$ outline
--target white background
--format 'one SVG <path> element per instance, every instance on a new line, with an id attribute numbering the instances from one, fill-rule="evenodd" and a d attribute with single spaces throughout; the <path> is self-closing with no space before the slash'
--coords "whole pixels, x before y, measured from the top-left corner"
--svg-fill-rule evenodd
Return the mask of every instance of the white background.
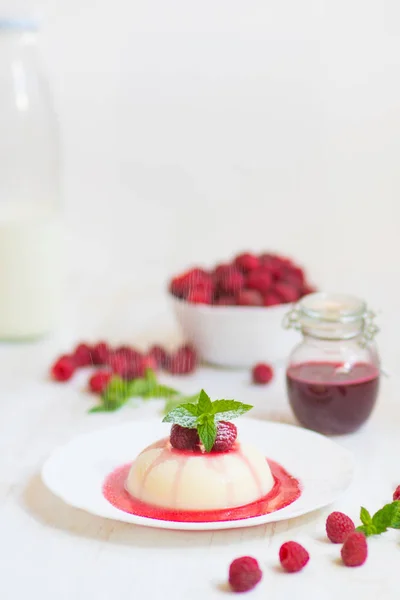
<path id="1" fill-rule="evenodd" d="M 400 51 L 400 6 L 396 0 L 271 0 L 138 1 L 50 0 L 41 3 L 44 55 L 52 79 L 64 142 L 66 208 L 76 266 L 103 272 L 125 269 L 133 279 L 153 283 L 191 262 L 216 261 L 242 249 L 276 249 L 291 255 L 308 267 L 312 278 L 322 287 L 361 293 L 381 308 L 398 303 L 393 296 L 398 276 L 399 227 Z"/>
<path id="2" fill-rule="evenodd" d="M 173 591 L 175 597 L 229 597 L 219 588 L 231 558 L 248 553 L 259 557 L 265 570 L 264 582 L 251 597 L 330 599 L 339 597 L 393 600 L 398 592 L 398 537 L 395 532 L 371 541 L 369 563 L 358 571 L 338 565 L 339 549 L 324 540 L 324 513 L 266 528 L 197 536 L 160 533 L 99 520 L 65 506 L 45 490 L 37 475 L 42 464 L 54 447 L 82 432 L 140 417 L 140 409 L 133 408 L 93 420 L 86 414 L 94 399 L 84 391 L 87 374 L 64 387 L 46 380 L 48 366 L 57 354 L 86 336 L 136 343 L 141 336 L 156 339 L 167 319 L 172 331 L 174 326 L 166 305 L 161 308 L 164 283 L 169 274 L 194 262 L 215 262 L 243 249 L 275 249 L 293 256 L 306 266 L 318 287 L 362 294 L 382 315 L 381 349 L 393 377 L 384 380 L 376 415 L 362 431 L 341 441 L 357 455 L 357 476 L 351 491 L 334 508 L 356 516 L 361 502 L 373 511 L 389 499 L 400 478 L 398 469 L 400 414 L 398 396 L 400 209 L 398 197 L 400 173 L 400 5 L 398 0 L 145 0 L 42 0 L 44 58 L 52 81 L 63 137 L 65 200 L 70 278 L 69 315 L 58 337 L 38 345 L 1 345 L 2 390 L 0 507 L 2 582 L 6 600 L 37 599 L 81 600 L 89 598 L 148 597 L 150 579 L 158 598 Z M 261 416 L 274 420 L 293 420 L 284 396 L 281 376 L 265 391 L 250 385 L 248 373 L 210 378 L 202 369 L 198 375 L 215 398 L 222 393 L 258 402 Z M 303 542 L 313 555 L 308 568 L 297 578 L 287 577 L 276 568 L 278 547 L 289 538 Z M 193 393 L 193 380 L 183 378 L 180 389 Z"/>

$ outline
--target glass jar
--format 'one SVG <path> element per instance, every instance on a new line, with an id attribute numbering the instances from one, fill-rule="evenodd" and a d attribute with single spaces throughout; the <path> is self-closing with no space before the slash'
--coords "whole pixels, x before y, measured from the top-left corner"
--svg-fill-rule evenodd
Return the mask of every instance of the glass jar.
<path id="1" fill-rule="evenodd" d="M 37 49 L 38 32 L 34 22 L 0 18 L 0 249 L 0 340 L 13 340 L 34 338 L 50 331 L 57 322 L 61 299 L 62 268 L 61 263 L 61 253 L 59 152 L 58 128 L 46 79 L 43 73 Z"/>
<path id="2" fill-rule="evenodd" d="M 363 301 L 355 297 L 339 294 L 315 293 L 303 298 L 286 317 L 285 327 L 300 330 L 304 338 L 294 349 L 289 359 L 286 374 L 287 391 L 291 408 L 301 425 L 327 435 L 344 434 L 356 431 L 369 417 L 375 405 L 378 393 L 380 373 L 379 358 L 373 339 L 378 330 L 373 321 L 373 314 L 369 311 Z"/>

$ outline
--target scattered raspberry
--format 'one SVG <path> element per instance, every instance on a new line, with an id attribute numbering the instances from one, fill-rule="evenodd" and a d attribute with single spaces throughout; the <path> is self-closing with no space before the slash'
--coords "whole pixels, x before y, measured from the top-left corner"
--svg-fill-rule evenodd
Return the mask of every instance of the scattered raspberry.
<path id="1" fill-rule="evenodd" d="M 263 302 L 264 306 L 268 306 L 267 307 L 271 306 L 280 305 L 281 303 L 281 298 L 273 291 L 269 291 L 264 297 Z"/>
<path id="2" fill-rule="evenodd" d="M 86 343 L 80 343 L 75 349 L 73 353 L 73 359 L 76 367 L 80 367 L 89 366 L 93 364 L 92 359 L 92 354 L 91 349 Z"/>
<path id="3" fill-rule="evenodd" d="M 217 434 L 212 450 L 214 452 L 226 452 L 231 449 L 237 437 L 237 428 L 233 423 L 224 421 L 219 421 L 217 427 Z"/>
<path id="4" fill-rule="evenodd" d="M 112 377 L 112 372 L 104 370 L 99 370 L 90 377 L 89 382 L 89 387 L 91 391 L 97 394 L 102 394 L 107 386 L 109 382 Z"/>
<path id="5" fill-rule="evenodd" d="M 397 486 L 393 494 L 393 501 L 400 500 L 400 485 L 398 486 Z"/>
<path id="6" fill-rule="evenodd" d="M 245 592 L 254 588 L 262 579 L 262 572 L 256 559 L 249 556 L 246 556 L 235 559 L 230 565 L 229 570 L 229 583 L 233 591 L 238 592 Z"/>
<path id="7" fill-rule="evenodd" d="M 53 378 L 58 381 L 63 382 L 69 380 L 72 376 L 74 374 L 75 368 L 74 358 L 69 355 L 63 355 L 55 362 L 51 368 L 51 373 Z"/>
<path id="8" fill-rule="evenodd" d="M 111 351 L 107 344 L 104 342 L 100 342 L 92 348 L 92 357 L 94 365 L 102 365 L 107 364 Z"/>
<path id="9" fill-rule="evenodd" d="M 236 304 L 240 306 L 262 306 L 263 300 L 261 294 L 255 290 L 251 290 L 245 289 L 238 292 L 236 296 Z"/>
<path id="10" fill-rule="evenodd" d="M 238 255 L 235 259 L 234 263 L 236 267 L 245 273 L 255 270 L 259 267 L 260 262 L 258 257 L 250 253 L 245 253 Z"/>
<path id="11" fill-rule="evenodd" d="M 273 370 L 271 366 L 267 364 L 263 363 L 259 363 L 253 367 L 252 372 L 252 378 L 254 383 L 259 384 L 268 384 L 272 380 L 273 376 Z"/>
<path id="12" fill-rule="evenodd" d="M 158 368 L 164 368 L 166 364 L 167 360 L 167 351 L 162 347 L 158 345 L 153 345 L 150 349 L 147 356 L 152 357 L 155 361 Z"/>
<path id="13" fill-rule="evenodd" d="M 292 285 L 288 283 L 282 282 L 277 282 L 274 287 L 274 291 L 281 299 L 281 303 L 291 303 L 297 301 L 299 298 L 299 292 L 297 288 Z"/>
<path id="14" fill-rule="evenodd" d="M 348 535 L 341 549 L 341 555 L 343 562 L 346 566 L 352 567 L 361 566 L 366 561 L 368 553 L 367 541 L 364 533 L 354 531 Z"/>
<path id="15" fill-rule="evenodd" d="M 270 289 L 273 282 L 273 278 L 270 271 L 265 270 L 261 269 L 258 269 L 249 273 L 246 279 L 246 288 L 256 290 L 262 294 L 265 294 Z"/>
<path id="16" fill-rule="evenodd" d="M 201 286 L 197 286 L 197 287 L 190 291 L 185 299 L 189 302 L 197 304 L 212 304 L 212 288 L 206 288 Z"/>
<path id="17" fill-rule="evenodd" d="M 112 353 L 109 357 L 107 363 L 113 373 L 121 377 L 121 378 L 128 379 L 127 375 L 129 367 L 130 366 L 127 357 L 122 354 L 118 353 Z"/>
<path id="18" fill-rule="evenodd" d="M 297 572 L 301 570 L 308 563 L 309 559 L 309 554 L 305 548 L 301 545 L 293 541 L 289 541 L 282 545 L 279 551 L 279 557 L 282 567 L 288 572 Z"/>
<path id="19" fill-rule="evenodd" d="M 199 448 L 200 441 L 197 429 L 191 429 L 183 427 L 177 424 L 173 424 L 171 428 L 170 438 L 170 442 L 173 447 L 180 450 L 193 450 Z"/>
<path id="20" fill-rule="evenodd" d="M 176 374 L 176 375 L 192 373 L 196 369 L 198 360 L 196 351 L 192 347 L 188 346 L 183 346 L 168 358 L 166 368 L 171 374 Z"/>
<path id="21" fill-rule="evenodd" d="M 331 542 L 336 543 L 343 543 L 345 540 L 348 534 L 354 531 L 355 527 L 354 523 L 348 516 L 341 512 L 336 511 L 331 513 L 328 517 L 326 521 L 326 532 L 328 537 Z"/>

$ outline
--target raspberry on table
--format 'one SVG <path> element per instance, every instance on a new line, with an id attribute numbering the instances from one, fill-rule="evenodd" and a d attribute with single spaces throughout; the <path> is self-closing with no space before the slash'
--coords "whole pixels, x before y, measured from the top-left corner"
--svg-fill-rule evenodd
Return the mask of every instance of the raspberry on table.
<path id="1" fill-rule="evenodd" d="M 90 377 L 89 382 L 89 387 L 91 391 L 97 394 L 102 394 L 105 390 L 108 384 L 112 377 L 112 372 L 104 370 L 99 370 Z"/>
<path id="2" fill-rule="evenodd" d="M 89 366 L 93 364 L 92 356 L 92 352 L 90 346 L 85 343 L 80 343 L 75 349 L 73 353 L 73 359 L 76 367 L 82 367 Z"/>
<path id="3" fill-rule="evenodd" d="M 254 588 L 262 579 L 262 572 L 256 559 L 249 556 L 244 556 L 234 560 L 230 565 L 229 570 L 229 584 L 233 591 L 238 592 L 245 592 Z"/>
<path id="4" fill-rule="evenodd" d="M 107 364 L 111 351 L 107 343 L 104 342 L 100 342 L 93 346 L 92 351 L 92 357 L 94 365 L 100 365 Z"/>
<path id="5" fill-rule="evenodd" d="M 186 345 L 178 349 L 175 353 L 168 357 L 166 365 L 166 369 L 169 373 L 179 375 L 184 374 L 188 374 L 194 372 L 197 366 L 198 360 L 196 351 L 190 346 Z"/>
<path id="6" fill-rule="evenodd" d="M 341 550 L 341 555 L 343 562 L 346 566 L 353 567 L 360 566 L 365 563 L 368 553 L 367 541 L 364 533 L 355 531 L 347 536 Z"/>
<path id="7" fill-rule="evenodd" d="M 279 558 L 282 566 L 286 571 L 291 573 L 301 571 L 308 562 L 310 557 L 308 552 L 303 546 L 296 542 L 292 541 L 288 541 L 282 545 L 279 551 Z"/>
<path id="8" fill-rule="evenodd" d="M 393 501 L 400 500 L 400 485 L 398 486 L 397 486 L 393 494 Z"/>
<path id="9" fill-rule="evenodd" d="M 164 368 L 166 364 L 168 355 L 167 352 L 162 346 L 158 345 L 153 345 L 150 349 L 147 355 L 149 357 L 153 357 L 156 362 L 158 368 Z"/>
<path id="10" fill-rule="evenodd" d="M 342 512 L 336 511 L 331 513 L 328 517 L 326 521 L 326 530 L 327 536 L 331 542 L 336 543 L 343 543 L 345 540 L 348 534 L 355 530 L 355 526 L 353 520 Z"/>
<path id="11" fill-rule="evenodd" d="M 75 369 L 75 365 L 74 358 L 69 355 L 63 355 L 55 362 L 51 368 L 51 374 L 53 378 L 57 381 L 64 382 L 68 380 L 73 376 Z"/>
<path id="12" fill-rule="evenodd" d="M 259 363 L 253 367 L 252 372 L 252 378 L 254 383 L 258 384 L 262 384 L 264 385 L 269 383 L 272 379 L 274 374 L 273 370 L 271 366 L 265 363 Z"/>
<path id="13" fill-rule="evenodd" d="M 170 437 L 170 442 L 173 447 L 180 450 L 193 450 L 198 448 L 200 443 L 200 439 L 198 434 L 197 429 L 192 429 L 183 427 L 177 424 L 173 424 L 171 428 Z"/>
<path id="14" fill-rule="evenodd" d="M 219 421 L 217 425 L 217 433 L 215 441 L 211 451 L 216 452 L 226 452 L 230 450 L 236 440 L 237 436 L 237 428 L 233 423 L 224 421 Z"/>

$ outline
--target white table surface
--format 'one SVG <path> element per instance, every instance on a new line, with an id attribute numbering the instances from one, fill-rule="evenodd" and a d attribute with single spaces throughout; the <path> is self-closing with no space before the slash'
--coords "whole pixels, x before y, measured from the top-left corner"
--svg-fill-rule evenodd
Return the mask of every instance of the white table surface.
<path id="1" fill-rule="evenodd" d="M 44 600 L 106 600 L 117 598 L 179 600 L 210 600 L 229 597 L 226 584 L 228 564 L 240 555 L 253 555 L 259 560 L 265 573 L 262 583 L 246 597 L 280 600 L 291 598 L 324 599 L 389 599 L 398 597 L 399 534 L 393 531 L 369 541 L 369 557 L 366 566 L 356 569 L 344 568 L 338 559 L 341 546 L 330 544 L 324 534 L 325 517 L 335 508 L 357 518 L 361 503 L 373 511 L 391 499 L 392 490 L 400 481 L 400 413 L 397 393 L 399 378 L 393 370 L 390 378 L 383 380 L 379 402 L 372 419 L 359 433 L 336 439 L 355 453 L 357 469 L 352 487 L 333 506 L 292 521 L 246 529 L 216 532 L 172 532 L 143 528 L 98 518 L 65 505 L 44 488 L 39 476 L 41 465 L 54 448 L 79 434 L 109 425 L 159 414 L 161 404 L 156 402 L 135 408 L 127 407 L 117 413 L 87 415 L 94 399 L 83 390 L 87 373 L 83 373 L 66 385 L 50 382 L 47 375 L 49 363 L 61 352 L 68 351 L 75 342 L 85 338 L 94 340 L 106 337 L 116 342 L 155 340 L 174 337 L 174 327 L 166 306 L 154 300 L 151 290 L 140 294 L 123 284 L 105 288 L 99 300 L 96 288 L 77 282 L 80 292 L 70 299 L 63 327 L 57 335 L 35 344 L 0 344 L 1 408 L 0 435 L 0 549 L 1 597 L 7 600 L 30 598 Z M 183 391 L 196 391 L 201 384 L 214 397 L 223 395 L 254 403 L 256 408 L 252 416 L 294 423 L 285 396 L 281 371 L 268 389 L 251 386 L 247 372 L 231 372 L 202 368 L 192 377 L 181 377 L 176 385 Z M 312 558 L 304 572 L 293 575 L 282 573 L 278 566 L 278 549 L 283 542 L 291 539 L 304 543 Z M 387 356 L 395 361 L 396 345 L 391 356 L 388 343 Z"/>

